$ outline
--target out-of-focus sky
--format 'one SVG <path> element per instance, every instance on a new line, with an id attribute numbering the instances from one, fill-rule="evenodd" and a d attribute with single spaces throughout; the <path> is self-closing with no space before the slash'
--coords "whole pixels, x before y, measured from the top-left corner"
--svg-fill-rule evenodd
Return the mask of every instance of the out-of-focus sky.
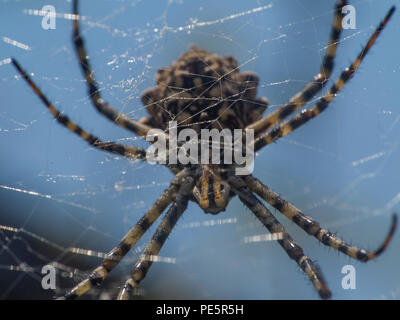
<path id="1" fill-rule="evenodd" d="M 55 121 L 11 65 L 1 61 L 11 57 L 17 58 L 52 102 L 88 131 L 103 138 L 144 147 L 145 143 L 100 116 L 87 100 L 85 84 L 71 42 L 71 20 L 63 14 L 71 13 L 71 1 L 0 1 L 0 146 L 0 225 L 22 228 L 43 237 L 52 244 L 108 252 L 141 216 L 171 180 L 172 174 L 163 167 L 133 162 L 94 150 Z M 260 78 L 259 95 L 268 97 L 273 110 L 286 101 L 299 90 L 318 72 L 328 38 L 333 12 L 334 1 L 132 1 L 81 0 L 82 29 L 91 63 L 105 100 L 137 120 L 146 114 L 140 100 L 140 92 L 154 85 L 154 75 L 159 68 L 170 64 L 193 44 L 222 55 L 234 55 L 244 70 L 256 71 Z M 322 115 L 278 142 L 261 151 L 256 160 L 254 174 L 279 194 L 353 244 L 375 250 L 389 228 L 391 212 L 400 210 L 400 149 L 400 113 L 398 95 L 400 68 L 399 53 L 400 11 L 396 13 L 351 81 Z M 192 202 L 161 252 L 161 256 L 175 258 L 176 263 L 156 262 L 141 285 L 148 298 L 260 299 L 317 299 L 317 295 L 308 280 L 275 242 L 244 243 L 245 237 L 268 233 L 236 198 L 224 213 L 217 216 L 206 215 Z M 321 245 L 272 210 L 309 257 L 318 262 L 336 299 L 375 299 L 400 297 L 399 257 L 400 235 L 396 234 L 391 246 L 378 260 L 365 264 L 358 263 Z M 0 250 L 0 298 L 49 298 L 51 294 L 40 289 L 40 276 L 27 272 L 9 271 L 11 265 L 39 268 L 54 259 L 82 271 L 89 270 L 101 262 L 98 258 L 72 255 L 40 243 L 23 233 L 14 234 L 0 229 L 0 239 L 7 247 Z M 334 79 L 355 57 L 395 0 L 361 0 L 350 2 L 356 8 L 356 29 L 343 31 L 337 56 Z M 112 296 L 127 276 L 139 253 L 133 252 L 105 285 L 105 292 Z M 28 13 L 49 4 L 55 7 L 58 14 L 55 30 L 43 30 L 41 23 L 42 17 Z M 342 290 L 342 267 L 350 263 L 356 267 L 356 290 Z M 140 250 L 150 238 L 154 226 L 139 244 Z M 59 275 L 60 281 L 71 287 L 74 283 Z"/>

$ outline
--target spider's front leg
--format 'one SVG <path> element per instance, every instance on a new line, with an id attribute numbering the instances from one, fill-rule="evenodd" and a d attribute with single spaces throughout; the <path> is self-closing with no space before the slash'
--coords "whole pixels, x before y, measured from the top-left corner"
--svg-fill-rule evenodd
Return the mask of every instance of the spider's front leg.
<path id="1" fill-rule="evenodd" d="M 328 299 L 331 297 L 331 293 L 320 271 L 308 257 L 304 254 L 303 250 L 290 236 L 285 229 L 266 207 L 254 195 L 247 187 L 242 179 L 236 177 L 232 177 L 229 180 L 230 185 L 234 191 L 239 197 L 242 202 L 251 210 L 264 226 L 272 233 L 276 233 L 280 234 L 280 240 L 277 240 L 281 247 L 285 250 L 289 257 L 295 261 L 301 269 L 307 276 L 322 299 Z"/>
<path id="2" fill-rule="evenodd" d="M 146 247 L 143 253 L 135 265 L 131 273 L 131 277 L 126 281 L 124 286 L 121 289 L 118 295 L 118 300 L 125 300 L 129 299 L 132 293 L 138 286 L 141 280 L 143 280 L 152 264 L 153 257 L 157 256 L 176 223 L 186 209 L 188 204 L 189 196 L 192 192 L 194 184 L 194 179 L 189 176 L 185 180 L 179 190 L 177 196 L 155 232 L 152 238 Z"/>
<path id="3" fill-rule="evenodd" d="M 392 223 L 389 231 L 385 239 L 379 248 L 374 251 L 367 251 L 348 244 L 327 230 L 320 227 L 319 223 L 303 213 L 292 204 L 283 199 L 257 179 L 251 176 L 245 176 L 244 180 L 249 189 L 265 200 L 266 202 L 279 211 L 309 234 L 315 237 L 319 241 L 325 245 L 333 248 L 341 252 L 354 259 L 364 262 L 374 259 L 382 253 L 388 246 L 392 238 L 397 226 L 397 215 L 393 215 Z"/>
<path id="4" fill-rule="evenodd" d="M 82 295 L 94 286 L 98 286 L 103 282 L 106 277 L 124 257 L 143 235 L 166 208 L 175 198 L 180 186 L 188 175 L 186 171 L 180 171 L 171 182 L 170 185 L 156 201 L 140 220 L 131 228 L 118 245 L 113 248 L 107 255 L 100 266 L 95 269 L 89 276 L 88 278 L 82 281 L 65 295 L 65 296 L 58 299 L 74 299 Z"/>

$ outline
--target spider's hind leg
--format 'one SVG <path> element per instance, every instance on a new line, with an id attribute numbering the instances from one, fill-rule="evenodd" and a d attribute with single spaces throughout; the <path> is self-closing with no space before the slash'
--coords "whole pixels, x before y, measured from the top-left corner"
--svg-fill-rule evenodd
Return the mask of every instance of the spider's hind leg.
<path id="1" fill-rule="evenodd" d="M 104 142 L 98 137 L 91 134 L 70 119 L 69 117 L 57 110 L 47 97 L 43 93 L 35 83 L 15 59 L 10 60 L 14 66 L 22 77 L 28 84 L 58 122 L 72 132 L 76 134 L 90 145 L 95 148 L 112 153 L 121 155 L 125 157 L 143 160 L 146 160 L 146 151 L 143 149 L 114 142 Z"/>
<path id="2" fill-rule="evenodd" d="M 344 70 L 326 94 L 310 109 L 303 110 L 301 113 L 275 127 L 271 131 L 259 136 L 255 139 L 255 151 L 257 151 L 280 138 L 285 136 L 319 115 L 328 108 L 330 104 L 333 100 L 343 88 L 345 85 L 353 76 L 366 56 L 380 34 L 385 27 L 395 11 L 395 7 L 393 5 L 390 9 L 383 20 L 378 26 L 375 31 L 369 39 L 367 43 L 357 57 L 349 67 Z"/>
<path id="3" fill-rule="evenodd" d="M 78 10 L 78 0 L 74 0 L 73 5 L 73 12 L 74 16 L 73 23 L 73 41 L 79 61 L 79 63 L 86 80 L 89 96 L 95 108 L 103 115 L 118 125 L 142 137 L 146 137 L 147 132 L 153 128 L 139 121 L 137 121 L 118 111 L 102 99 L 98 85 L 95 79 L 93 71 L 90 65 L 89 59 L 85 48 L 84 41 L 81 35 L 80 26 L 79 22 L 80 18 Z"/>
<path id="4" fill-rule="evenodd" d="M 305 88 L 296 94 L 284 105 L 270 113 L 263 118 L 247 126 L 248 129 L 254 129 L 256 138 L 257 137 L 279 123 L 289 115 L 298 110 L 315 96 L 327 83 L 334 67 L 334 60 L 336 55 L 337 47 L 342 29 L 342 21 L 343 17 L 342 8 L 347 5 L 347 1 L 343 0 L 337 0 L 335 7 L 335 12 L 330 34 L 329 40 L 323 60 L 320 67 L 320 71 L 314 78 L 314 80 L 307 84 Z"/>

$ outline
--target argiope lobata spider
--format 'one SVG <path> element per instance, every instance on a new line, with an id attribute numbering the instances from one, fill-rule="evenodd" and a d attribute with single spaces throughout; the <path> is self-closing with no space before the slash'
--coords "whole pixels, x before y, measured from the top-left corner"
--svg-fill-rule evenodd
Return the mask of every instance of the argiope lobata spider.
<path id="1" fill-rule="evenodd" d="M 319 72 L 311 82 L 285 104 L 263 117 L 262 113 L 268 108 L 267 98 L 257 98 L 258 76 L 250 72 L 240 72 L 236 60 L 232 57 L 221 57 L 193 46 L 169 67 L 158 70 L 156 77 L 157 87 L 146 90 L 141 97 L 150 117 L 136 121 L 120 113 L 102 99 L 87 56 L 80 30 L 78 8 L 78 0 L 74 0 L 73 42 L 87 83 L 89 95 L 95 108 L 103 115 L 118 125 L 144 138 L 153 127 L 167 131 L 167 121 L 174 120 L 199 132 L 206 127 L 221 129 L 253 129 L 256 139 L 254 145 L 256 151 L 288 134 L 325 110 L 336 95 L 354 74 L 395 11 L 392 7 L 352 64 L 344 70 L 325 95 L 312 107 L 283 122 L 286 117 L 298 110 L 308 102 L 327 84 L 334 66 L 334 61 L 342 27 L 342 7 L 348 4 L 346 0 L 338 0 L 335 6 L 335 12 L 328 45 Z M 391 227 L 382 245 L 375 251 L 367 251 L 345 243 L 270 189 L 252 175 L 240 176 L 235 174 L 235 165 L 184 164 L 168 165 L 175 175 L 168 187 L 135 225 L 128 232 L 116 247 L 111 250 L 100 266 L 62 298 L 71 299 L 81 296 L 92 287 L 100 284 L 163 212 L 169 207 L 155 233 L 132 270 L 131 275 L 119 292 L 118 299 L 127 299 L 133 289 L 138 287 L 152 264 L 150 257 L 158 254 L 177 221 L 186 209 L 189 201 L 197 202 L 205 212 L 216 214 L 225 210 L 230 200 L 237 195 L 271 233 L 278 233 L 282 236 L 277 240 L 290 258 L 294 260 L 311 281 L 321 298 L 330 298 L 331 294 L 319 270 L 260 200 L 261 198 L 320 242 L 364 263 L 375 258 L 385 250 L 391 240 L 397 226 L 397 216 L 393 215 Z M 86 131 L 57 110 L 36 85 L 15 59 L 11 62 L 57 120 L 61 124 L 96 148 L 135 159 L 146 160 L 146 150 L 113 142 L 105 142 Z"/>

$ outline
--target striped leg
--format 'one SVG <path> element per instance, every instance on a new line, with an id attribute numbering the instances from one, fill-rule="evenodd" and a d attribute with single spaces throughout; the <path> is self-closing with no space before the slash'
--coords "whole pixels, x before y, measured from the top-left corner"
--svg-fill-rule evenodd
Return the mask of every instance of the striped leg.
<path id="1" fill-rule="evenodd" d="M 340 91 L 343 87 L 352 77 L 376 40 L 379 35 L 390 19 L 396 8 L 392 7 L 387 14 L 384 19 L 379 25 L 371 37 L 354 62 L 350 66 L 349 68 L 345 69 L 340 76 L 332 86 L 326 95 L 324 95 L 318 103 L 311 109 L 305 110 L 291 119 L 281 124 L 280 125 L 264 135 L 260 136 L 255 143 L 255 151 L 256 151 L 276 140 L 281 137 L 285 136 L 311 119 L 317 116 L 327 108 L 329 104 Z"/>
<path id="2" fill-rule="evenodd" d="M 157 256 L 176 223 L 183 213 L 186 210 L 189 198 L 188 196 L 191 192 L 193 187 L 193 178 L 188 177 L 178 193 L 174 202 L 167 212 L 141 256 L 135 265 L 131 273 L 131 277 L 125 282 L 118 295 L 118 300 L 126 300 L 130 298 L 132 290 L 138 287 L 141 280 L 143 280 L 152 264 L 152 257 Z"/>
<path id="3" fill-rule="evenodd" d="M 140 220 L 128 232 L 123 238 L 118 245 L 111 250 L 103 261 L 101 266 L 97 267 L 89 276 L 89 277 L 81 282 L 60 299 L 74 299 L 80 296 L 89 290 L 94 286 L 98 286 L 123 258 L 142 236 L 166 208 L 175 198 L 178 191 L 179 187 L 183 182 L 187 175 L 187 172 L 182 171 L 175 176 L 170 185 L 156 201 Z"/>
<path id="4" fill-rule="evenodd" d="M 283 236 L 281 240 L 277 240 L 278 242 L 286 252 L 290 258 L 294 260 L 308 277 L 321 298 L 324 299 L 328 299 L 331 297 L 331 293 L 326 284 L 320 271 L 304 253 L 302 249 L 290 236 L 284 228 L 272 214 L 250 191 L 247 187 L 230 180 L 232 186 L 234 190 L 238 195 L 240 199 L 256 216 L 267 229 L 272 233 L 279 233 Z"/>
<path id="5" fill-rule="evenodd" d="M 341 0 L 337 0 L 335 7 L 335 13 L 330 33 L 330 37 L 323 61 L 320 68 L 320 72 L 315 76 L 313 81 L 306 85 L 304 89 L 295 95 L 284 105 L 269 114 L 265 117 L 250 125 L 246 128 L 255 130 L 255 138 L 280 122 L 289 115 L 299 109 L 305 104 L 323 88 L 328 81 L 334 66 L 334 59 L 336 55 L 338 41 L 339 41 L 342 28 L 342 21 L 343 17 L 342 10 L 343 6 L 347 5 L 347 1 Z"/>
<path id="6" fill-rule="evenodd" d="M 116 124 L 133 132 L 142 137 L 146 137 L 147 132 L 151 129 L 151 127 L 132 119 L 116 110 L 102 99 L 95 79 L 89 61 L 84 45 L 84 41 L 81 35 L 80 29 L 78 7 L 78 0 L 74 0 L 73 7 L 73 12 L 75 16 L 73 22 L 73 40 L 80 63 L 80 65 L 86 80 L 88 88 L 88 92 L 93 104 L 98 111 Z"/>
<path id="7" fill-rule="evenodd" d="M 257 179 L 251 176 L 245 176 L 244 180 L 249 189 L 257 194 L 273 207 L 280 211 L 282 213 L 289 219 L 295 223 L 309 234 L 313 236 L 325 245 L 333 248 L 351 257 L 360 261 L 365 262 L 375 258 L 385 250 L 391 241 L 397 225 L 397 216 L 393 215 L 392 225 L 391 225 L 390 230 L 381 246 L 377 250 L 370 252 L 347 244 L 342 240 L 335 236 L 327 230 L 320 227 L 319 223 L 304 214 L 292 204 L 283 199 Z"/>
<path id="8" fill-rule="evenodd" d="M 53 105 L 41 91 L 32 80 L 15 59 L 12 59 L 12 62 L 22 77 L 26 80 L 29 85 L 46 106 L 57 121 L 69 130 L 73 132 L 79 136 L 93 147 L 113 153 L 119 154 L 128 158 L 132 158 L 144 160 L 146 159 L 146 151 L 142 149 L 132 146 L 128 146 L 114 142 L 104 142 L 99 138 L 89 133 L 72 121 L 66 116 L 57 110 Z"/>

